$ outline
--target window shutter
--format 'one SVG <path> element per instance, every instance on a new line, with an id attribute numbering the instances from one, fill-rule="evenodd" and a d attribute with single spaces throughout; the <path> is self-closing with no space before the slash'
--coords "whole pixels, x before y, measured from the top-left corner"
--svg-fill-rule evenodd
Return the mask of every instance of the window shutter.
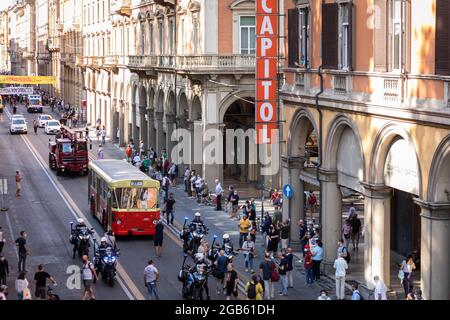
<path id="1" fill-rule="evenodd" d="M 297 67 L 296 64 L 299 60 L 299 16 L 298 9 L 289 9 L 288 12 L 288 63 L 289 67 Z"/>
<path id="2" fill-rule="evenodd" d="M 356 59 L 355 54 L 356 56 L 355 43 L 355 20 L 356 16 L 354 11 L 355 7 L 353 3 L 349 3 L 349 45 L 348 43 L 349 49 L 348 47 L 349 53 L 349 70 L 354 70 L 355 66 Z"/>
<path id="3" fill-rule="evenodd" d="M 375 0 L 374 3 L 374 43 L 374 71 L 379 72 L 387 72 L 387 45 L 388 41 L 387 32 L 387 0 Z"/>
<path id="4" fill-rule="evenodd" d="M 322 4 L 322 67 L 326 69 L 338 69 L 338 45 L 339 33 L 338 18 L 339 8 L 337 3 L 330 3 L 328 4 Z"/>
<path id="5" fill-rule="evenodd" d="M 450 75 L 450 69 L 449 67 L 450 63 L 449 58 L 450 48 L 450 31 L 449 33 L 450 21 L 449 17 L 450 11 L 450 1 L 446 0 L 436 0 L 436 23 L 435 56 L 435 73 L 439 75 Z"/>

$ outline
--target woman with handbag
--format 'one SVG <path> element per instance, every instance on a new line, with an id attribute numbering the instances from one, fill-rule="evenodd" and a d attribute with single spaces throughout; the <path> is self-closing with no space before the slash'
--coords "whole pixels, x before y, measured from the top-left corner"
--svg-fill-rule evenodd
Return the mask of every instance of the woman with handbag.
<path id="1" fill-rule="evenodd" d="M 25 272 L 21 272 L 18 277 L 15 281 L 15 287 L 17 294 L 18 300 L 25 300 L 26 297 L 28 301 L 30 298 L 31 300 L 31 295 L 30 291 L 28 287 L 29 283 L 25 277 Z"/>

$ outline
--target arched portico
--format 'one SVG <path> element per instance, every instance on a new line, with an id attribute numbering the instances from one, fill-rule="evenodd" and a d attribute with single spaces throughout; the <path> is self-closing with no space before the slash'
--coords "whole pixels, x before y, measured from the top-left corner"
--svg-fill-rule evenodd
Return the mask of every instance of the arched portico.
<path id="1" fill-rule="evenodd" d="M 365 257 L 366 264 L 365 269 L 365 276 L 366 284 L 371 288 L 373 281 L 373 276 L 378 275 L 389 286 L 391 282 L 391 274 L 395 273 L 395 268 L 391 273 L 392 259 L 397 262 L 413 250 L 420 250 L 420 210 L 413 200 L 422 194 L 421 171 L 416 150 L 408 131 L 397 124 L 388 123 L 380 128 L 374 140 L 371 153 L 371 159 L 369 169 L 369 183 L 364 183 L 365 195 L 365 240 L 366 244 Z"/>
<path id="2" fill-rule="evenodd" d="M 295 113 L 288 132 L 287 143 L 287 155 L 282 156 L 282 185 L 290 184 L 293 190 L 293 195 L 291 199 L 286 198 L 283 194 L 283 219 L 291 218 L 291 244 L 298 248 L 300 244 L 297 236 L 299 233 L 298 221 L 305 218 L 306 214 L 304 207 L 305 203 L 304 194 L 305 188 L 314 184 L 316 188 L 320 185 L 316 178 L 316 166 L 306 167 L 304 163 L 314 163 L 309 160 L 317 158 L 318 154 L 317 143 L 315 146 L 312 137 L 317 137 L 317 126 L 314 118 L 311 112 L 306 108 L 299 108 Z"/>
<path id="3" fill-rule="evenodd" d="M 430 300 L 446 300 L 450 299 L 450 270 L 448 267 L 450 263 L 450 250 L 442 248 L 449 248 L 450 244 L 450 177 L 447 172 L 450 172 L 450 134 L 439 145 L 434 155 L 430 171 L 430 177 L 428 185 L 428 193 L 427 197 L 428 201 L 415 201 L 421 206 L 421 231 L 422 233 L 420 249 L 421 288 L 425 299 Z"/>
<path id="4" fill-rule="evenodd" d="M 157 96 L 155 108 L 155 117 L 156 139 L 156 146 L 155 144 L 156 150 L 158 155 L 161 155 L 162 150 L 164 147 L 165 143 L 165 139 L 163 129 L 164 104 L 165 95 L 163 90 L 164 89 L 160 88 Z"/>

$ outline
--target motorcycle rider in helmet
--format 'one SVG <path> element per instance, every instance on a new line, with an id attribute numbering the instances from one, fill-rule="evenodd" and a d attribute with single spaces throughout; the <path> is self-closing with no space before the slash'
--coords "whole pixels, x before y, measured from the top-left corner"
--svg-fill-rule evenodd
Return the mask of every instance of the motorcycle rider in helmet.
<path id="1" fill-rule="evenodd" d="M 223 244 L 221 248 L 221 249 L 225 251 L 225 255 L 228 256 L 232 255 L 234 252 L 234 247 L 229 235 L 230 234 L 224 234 L 223 237 Z"/>
<path id="2" fill-rule="evenodd" d="M 210 297 L 208 283 L 208 277 L 206 276 L 206 272 L 207 272 L 210 265 L 205 257 L 206 256 L 202 253 L 199 253 L 195 254 L 195 272 L 199 272 L 202 271 L 205 276 L 205 278 L 204 287 L 207 298 L 207 300 L 210 300 Z"/>
<path id="3" fill-rule="evenodd" d="M 200 212 L 196 212 L 194 215 L 194 219 L 189 226 L 190 230 L 192 231 L 200 229 L 201 229 L 203 233 L 206 229 L 206 228 L 202 220 L 201 221 L 201 216 Z"/>
<path id="4" fill-rule="evenodd" d="M 95 254 L 95 267 L 97 272 L 99 272 L 101 271 L 102 263 L 102 258 L 106 255 L 108 248 L 111 249 L 112 249 L 111 244 L 110 246 L 107 242 L 107 238 L 106 237 L 102 237 L 100 241 L 100 245 L 97 248 Z"/>
<path id="5" fill-rule="evenodd" d="M 80 234 L 81 230 L 85 228 L 87 229 L 87 227 L 83 219 L 82 218 L 78 218 L 80 219 L 77 219 L 77 223 L 74 228 L 72 232 L 73 246 L 74 244 L 73 251 L 73 259 L 75 259 L 76 253 L 76 252 L 78 249 L 78 235 Z M 89 230 L 88 230 L 89 232 L 91 231 Z"/>
<path id="6" fill-rule="evenodd" d="M 107 240 L 106 241 L 107 244 L 115 250 L 116 250 L 116 240 L 114 234 L 112 230 L 108 230 L 105 234 L 104 236 Z"/>

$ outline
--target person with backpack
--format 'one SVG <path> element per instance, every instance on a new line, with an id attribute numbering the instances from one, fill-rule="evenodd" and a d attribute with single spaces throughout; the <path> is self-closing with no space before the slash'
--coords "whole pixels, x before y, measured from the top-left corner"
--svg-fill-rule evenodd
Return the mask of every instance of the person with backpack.
<path id="1" fill-rule="evenodd" d="M 348 218 L 345 222 L 343 227 L 342 228 L 342 238 L 344 239 L 345 247 L 347 248 L 349 247 L 350 239 L 351 239 L 352 227 L 349 219 Z"/>
<path id="2" fill-rule="evenodd" d="M 364 299 L 358 289 L 358 285 L 357 283 L 353 283 L 351 287 L 352 287 L 352 299 L 350 300 L 364 300 Z"/>
<path id="3" fill-rule="evenodd" d="M 309 245 L 305 245 L 304 252 L 304 259 L 305 279 L 305 283 L 308 284 L 313 284 L 313 274 L 312 270 L 313 266 L 312 253 L 311 253 Z"/>
<path id="4" fill-rule="evenodd" d="M 317 198 L 313 192 L 314 191 L 310 191 L 309 193 L 308 202 L 310 209 L 311 219 L 313 219 L 313 214 L 315 213 L 317 204 Z"/>
<path id="5" fill-rule="evenodd" d="M 347 247 L 342 239 L 341 238 L 338 242 L 337 256 L 338 258 L 341 254 L 343 256 L 347 263 L 347 264 L 350 263 L 350 254 Z"/>
<path id="6" fill-rule="evenodd" d="M 275 264 L 274 263 L 271 259 L 270 257 L 270 253 L 266 252 L 265 254 L 264 261 L 260 263 L 260 274 L 262 279 L 264 283 L 264 298 L 265 300 L 269 300 L 274 298 L 274 291 L 272 277 L 272 272 L 275 268 Z"/>
<path id="7" fill-rule="evenodd" d="M 333 268 L 337 270 L 335 271 L 336 291 L 336 295 L 338 300 L 344 300 L 345 296 L 345 281 L 346 271 L 348 268 L 347 262 L 344 258 L 343 254 L 340 254 L 334 263 Z"/>
<path id="8" fill-rule="evenodd" d="M 247 299 L 250 300 L 263 300 L 263 296 L 264 292 L 263 288 L 261 284 L 258 280 L 258 276 L 257 275 L 253 275 L 251 281 L 247 282 L 246 287 Z"/>
<path id="9" fill-rule="evenodd" d="M 165 199 L 169 198 L 168 197 L 168 193 L 169 187 L 171 183 L 169 177 L 168 179 L 167 174 L 164 174 L 163 178 L 162 179 L 161 185 L 163 192 L 164 190 L 165 195 Z"/>
<path id="10" fill-rule="evenodd" d="M 83 263 L 82 270 L 82 277 L 84 288 L 84 294 L 82 300 L 85 300 L 89 297 L 90 300 L 95 300 L 94 291 L 93 293 L 92 284 L 94 279 L 98 281 L 98 277 L 94 267 L 94 263 L 90 262 L 87 255 L 82 256 Z"/>

